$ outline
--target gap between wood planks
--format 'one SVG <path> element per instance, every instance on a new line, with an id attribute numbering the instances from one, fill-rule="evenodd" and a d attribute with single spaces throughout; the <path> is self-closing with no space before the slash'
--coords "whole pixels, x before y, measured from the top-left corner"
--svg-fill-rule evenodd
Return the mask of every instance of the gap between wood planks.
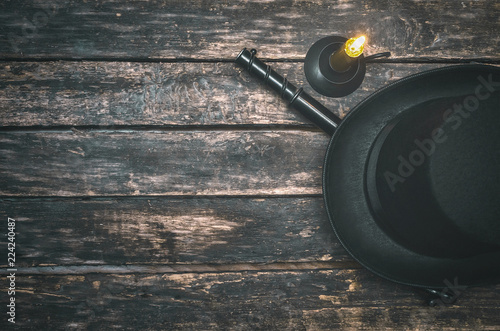
<path id="1" fill-rule="evenodd" d="M 55 56 L 53 57 L 6 57 L 0 58 L 0 62 L 55 62 L 118 62 L 141 63 L 230 63 L 234 63 L 236 58 L 149 58 L 105 57 L 65 57 Z M 372 63 L 397 64 L 461 64 L 474 62 L 488 64 L 500 64 L 500 58 L 464 58 L 460 57 L 456 58 L 413 57 L 392 59 L 390 58 L 376 59 L 369 62 Z M 264 57 L 260 58 L 263 62 L 274 63 L 284 62 L 289 63 L 303 63 L 305 58 L 269 58 Z"/>
<path id="2" fill-rule="evenodd" d="M 17 268 L 18 273 L 24 275 L 31 275 L 44 274 L 48 275 L 100 273 L 101 274 L 125 274 L 144 273 L 153 274 L 176 273 L 188 273 L 237 272 L 248 271 L 252 272 L 273 271 L 291 271 L 345 269 L 362 269 L 361 265 L 354 261 L 338 261 L 334 262 L 322 261 L 312 261 L 310 262 L 285 262 L 263 263 L 245 263 L 223 264 L 172 264 L 150 265 L 92 265 L 70 266 L 42 266 Z M 1 274 L 7 274 L 4 270 Z"/>
<path id="3" fill-rule="evenodd" d="M 0 132 L 16 132 L 20 133 L 43 132 L 55 132 L 59 133 L 70 132 L 101 132 L 105 133 L 110 132 L 127 132 L 146 131 L 153 132 L 176 131 L 232 131 L 230 132 L 239 131 L 301 131 L 324 132 L 320 129 L 312 124 L 297 125 L 281 124 L 233 124 L 185 125 L 167 125 L 81 125 L 77 126 L 65 125 L 43 126 L 0 126 Z"/>
<path id="4" fill-rule="evenodd" d="M 37 202 L 38 201 L 49 202 L 66 200 L 77 201 L 104 201 L 127 200 L 131 199 L 136 200 L 165 199 L 188 199 L 192 200 L 201 199 L 270 199 L 281 199 L 294 198 L 298 199 L 303 198 L 322 198 L 323 194 L 243 194 L 227 195 L 223 194 L 189 195 L 174 195 L 170 194 L 160 195 L 162 194 L 140 195 L 135 196 L 124 194 L 126 195 L 116 195 L 90 196 L 86 195 L 64 196 L 14 196 L 0 195 L 0 202 L 29 201 Z"/>

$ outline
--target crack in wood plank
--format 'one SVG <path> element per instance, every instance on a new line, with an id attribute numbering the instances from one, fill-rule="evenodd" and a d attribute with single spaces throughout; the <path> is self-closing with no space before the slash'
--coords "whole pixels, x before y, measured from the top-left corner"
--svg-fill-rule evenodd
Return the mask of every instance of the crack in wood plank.
<path id="1" fill-rule="evenodd" d="M 74 266 L 45 266 L 17 268 L 17 273 L 24 275 L 81 275 L 98 273 L 101 274 L 169 274 L 173 273 L 177 274 L 190 273 L 210 273 L 219 272 L 223 273 L 248 271 L 249 272 L 274 271 L 320 270 L 341 269 L 358 269 L 363 268 L 357 262 L 351 261 L 334 261 L 336 262 L 324 261 L 296 262 L 286 261 L 288 262 L 262 263 L 245 263 L 223 264 L 161 264 L 140 265 L 136 264 L 132 265 L 98 265 L 94 266 L 90 265 Z M 8 274 L 6 271 L 2 270 L 0 274 Z"/>

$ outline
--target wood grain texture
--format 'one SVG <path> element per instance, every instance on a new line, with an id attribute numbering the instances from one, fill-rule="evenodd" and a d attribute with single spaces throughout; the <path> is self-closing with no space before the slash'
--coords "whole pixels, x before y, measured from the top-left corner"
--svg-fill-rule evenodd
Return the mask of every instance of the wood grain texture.
<path id="1" fill-rule="evenodd" d="M 325 133 L 304 131 L 165 131 L 82 131 L 74 130 L 59 132 L 5 132 L 0 135 L 0 196 L 102 196 L 113 195 L 143 196 L 152 195 L 289 195 L 321 194 L 322 163 L 329 138 Z"/>
<path id="2" fill-rule="evenodd" d="M 164 2 L 139 0 L 123 2 L 114 0 L 102 1 L 24 1 L 2 1 L 0 8 L 0 57 L 19 58 L 73 58 L 166 59 L 233 59 L 243 47 L 258 47 L 266 58 L 303 58 L 311 45 L 320 38 L 330 35 L 352 36 L 366 33 L 369 39 L 367 54 L 390 50 L 395 58 L 468 58 L 499 59 L 500 38 L 496 34 L 500 25 L 498 17 L 499 5 L 497 1 L 399 1 L 353 0 L 338 2 L 308 0 L 234 1 L 218 0 L 209 2 L 198 0 L 183 1 L 175 0 Z"/>
<path id="3" fill-rule="evenodd" d="M 360 267 L 341 247 L 327 221 L 321 195 L 321 167 L 329 137 L 314 127 L 232 61 L 243 47 L 258 48 L 260 57 L 298 86 L 302 86 L 341 117 L 373 91 L 401 77 L 451 63 L 472 61 L 500 63 L 500 4 L 494 1 L 358 0 L 333 1 L 297 0 L 204 1 L 108 0 L 0 1 L 0 219 L 17 218 L 16 237 L 16 325 L 21 329 L 230 330 L 330 330 L 334 329 L 453 330 L 500 330 L 500 284 L 463 290 L 456 304 L 444 307 L 426 307 L 428 296 L 419 290 L 389 282 Z M 308 87 L 302 69 L 304 56 L 312 43 L 328 35 L 352 36 L 362 34 L 369 36 L 365 55 L 390 50 L 393 56 L 384 63 L 369 64 L 364 82 L 357 92 L 340 100 L 320 97 Z M 5 285 L 0 290 L 0 304 L 6 307 L 8 297 Z M 6 257 L 6 236 L 0 236 L 0 255 Z M 6 313 L 0 320 L 0 330 L 7 329 Z M 6 276 L 5 261 L 0 262 L 2 279 Z"/>
<path id="4" fill-rule="evenodd" d="M 54 62 L 0 63 L 0 126 L 20 127 L 25 126 L 121 126 L 134 125 L 177 126 L 196 125 L 200 126 L 219 125 L 288 125 L 313 127 L 308 121 L 291 108 L 275 93 L 270 91 L 247 72 L 235 64 L 229 63 L 178 63 L 68 62 Z M 442 66 L 438 64 L 370 64 L 362 87 L 351 95 L 337 99 L 320 96 L 308 86 L 303 71 L 303 63 L 271 63 L 274 69 L 285 75 L 289 80 L 298 86 L 302 86 L 328 108 L 341 117 L 367 96 L 385 85 L 412 74 Z"/>
<path id="5" fill-rule="evenodd" d="M 6 200 L 0 202 L 0 218 L 13 217 L 17 222 L 17 253 L 19 257 L 18 268 L 39 266 L 128 265 L 197 264 L 224 264 L 332 261 L 352 261 L 335 237 L 327 218 L 321 197 L 313 198 L 202 198 L 192 199 L 158 198 L 140 198 L 85 200 L 80 199 Z M 6 238 L 0 238 L 0 252 L 7 256 Z M 5 267 L 6 261 L 1 261 L 0 266 Z"/>
<path id="6" fill-rule="evenodd" d="M 469 329 L 498 329 L 500 325 L 498 298 L 500 287 L 496 286 L 472 288 L 462 291 L 457 304 L 447 307 L 425 307 L 426 295 L 417 290 L 373 277 L 368 271 L 361 269 L 345 269 L 341 270 L 308 271 L 161 274 L 134 274 L 124 275 L 108 274 L 19 276 L 18 283 L 19 316 L 23 316 L 17 326 L 41 329 L 82 329 L 107 328 L 156 330 L 161 329 L 227 329 L 250 330 L 260 329 L 301 330 L 328 330 L 342 328 L 358 329 L 362 328 L 413 329 L 447 330 L 464 328 Z"/>

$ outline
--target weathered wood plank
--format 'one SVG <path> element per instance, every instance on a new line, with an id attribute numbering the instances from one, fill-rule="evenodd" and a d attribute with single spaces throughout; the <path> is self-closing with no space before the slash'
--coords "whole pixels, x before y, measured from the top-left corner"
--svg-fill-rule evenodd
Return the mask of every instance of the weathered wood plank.
<path id="1" fill-rule="evenodd" d="M 312 126 L 309 122 L 281 101 L 278 95 L 269 91 L 256 79 L 232 63 L 172 63 L 66 62 L 56 62 L 0 63 L 0 126 L 102 126 L 125 125 L 166 125 L 170 126 L 189 125 L 289 125 Z M 273 68 L 287 76 L 289 80 L 298 86 L 304 86 L 308 92 L 341 117 L 364 98 L 382 86 L 408 75 L 442 66 L 438 64 L 370 64 L 364 82 L 356 92 L 346 97 L 337 99 L 320 96 L 308 86 L 303 73 L 303 63 L 272 63 Z"/>
<path id="2" fill-rule="evenodd" d="M 162 264 L 167 263 L 188 264 L 217 264 L 327 261 L 352 261 L 335 237 L 328 221 L 321 197 L 313 198 L 273 198 L 263 199 L 241 198 L 204 198 L 192 199 L 158 198 L 99 199 L 95 200 L 65 199 L 0 201 L 0 219 L 13 218 L 17 221 L 16 229 L 18 233 L 16 239 L 17 267 L 72 265 Z M 0 239 L 2 256 L 7 256 L 7 246 L 5 237 Z M 0 262 L 0 266 L 5 264 L 6 260 Z"/>
<path id="3" fill-rule="evenodd" d="M 470 58 L 499 59 L 500 38 L 495 32 L 499 30 L 500 22 L 498 16 L 500 9 L 498 2 L 473 1 L 457 2 L 453 0 L 439 1 L 399 1 L 353 0 L 339 2 L 278 0 L 262 1 L 207 1 L 197 0 L 185 1 L 173 0 L 163 3 L 135 0 L 124 3 L 116 0 L 75 2 L 61 1 L 24 0 L 20 1 L 2 1 L 0 7 L 0 57 L 19 58 L 98 58 L 143 59 L 206 59 L 233 58 L 242 47 L 258 47 L 268 58 L 303 58 L 311 44 L 321 38 L 333 34 L 349 36 L 366 34 L 369 39 L 367 54 L 390 50 L 395 58 Z"/>
<path id="4" fill-rule="evenodd" d="M 198 195 L 321 194 L 321 171 L 323 159 L 329 138 L 325 133 L 304 131 L 160 131 L 74 131 L 59 132 L 4 132 L 0 134 L 0 195 L 9 196 L 88 196 L 123 195 L 143 196 L 152 195 Z"/>
<path id="5" fill-rule="evenodd" d="M 471 329 L 498 329 L 500 325 L 498 299 L 500 295 L 500 286 L 472 288 L 462 291 L 457 303 L 450 307 L 429 307 L 424 304 L 426 296 L 417 290 L 389 282 L 374 276 L 365 269 L 353 270 L 335 270 L 313 271 L 162 274 L 134 274 L 126 275 L 104 274 L 36 276 L 18 275 L 16 293 L 16 326 L 40 329 L 112 329 L 223 329 L 234 328 L 242 330 L 269 329 L 289 330 L 355 328 L 400 329 L 404 328 L 442 330 L 462 328 Z"/>

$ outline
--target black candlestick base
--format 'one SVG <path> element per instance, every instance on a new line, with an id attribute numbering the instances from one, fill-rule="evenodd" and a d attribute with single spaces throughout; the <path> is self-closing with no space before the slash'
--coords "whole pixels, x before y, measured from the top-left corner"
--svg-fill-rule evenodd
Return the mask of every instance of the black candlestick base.
<path id="1" fill-rule="evenodd" d="M 307 54 L 305 60 L 304 69 L 307 80 L 314 90 L 323 95 L 331 97 L 340 97 L 348 95 L 357 89 L 361 84 L 364 78 L 366 70 L 365 60 L 362 53 L 347 70 L 340 72 L 333 69 L 330 64 L 330 56 L 346 42 L 347 38 L 336 36 L 330 36 L 321 39 L 312 45 Z"/>

